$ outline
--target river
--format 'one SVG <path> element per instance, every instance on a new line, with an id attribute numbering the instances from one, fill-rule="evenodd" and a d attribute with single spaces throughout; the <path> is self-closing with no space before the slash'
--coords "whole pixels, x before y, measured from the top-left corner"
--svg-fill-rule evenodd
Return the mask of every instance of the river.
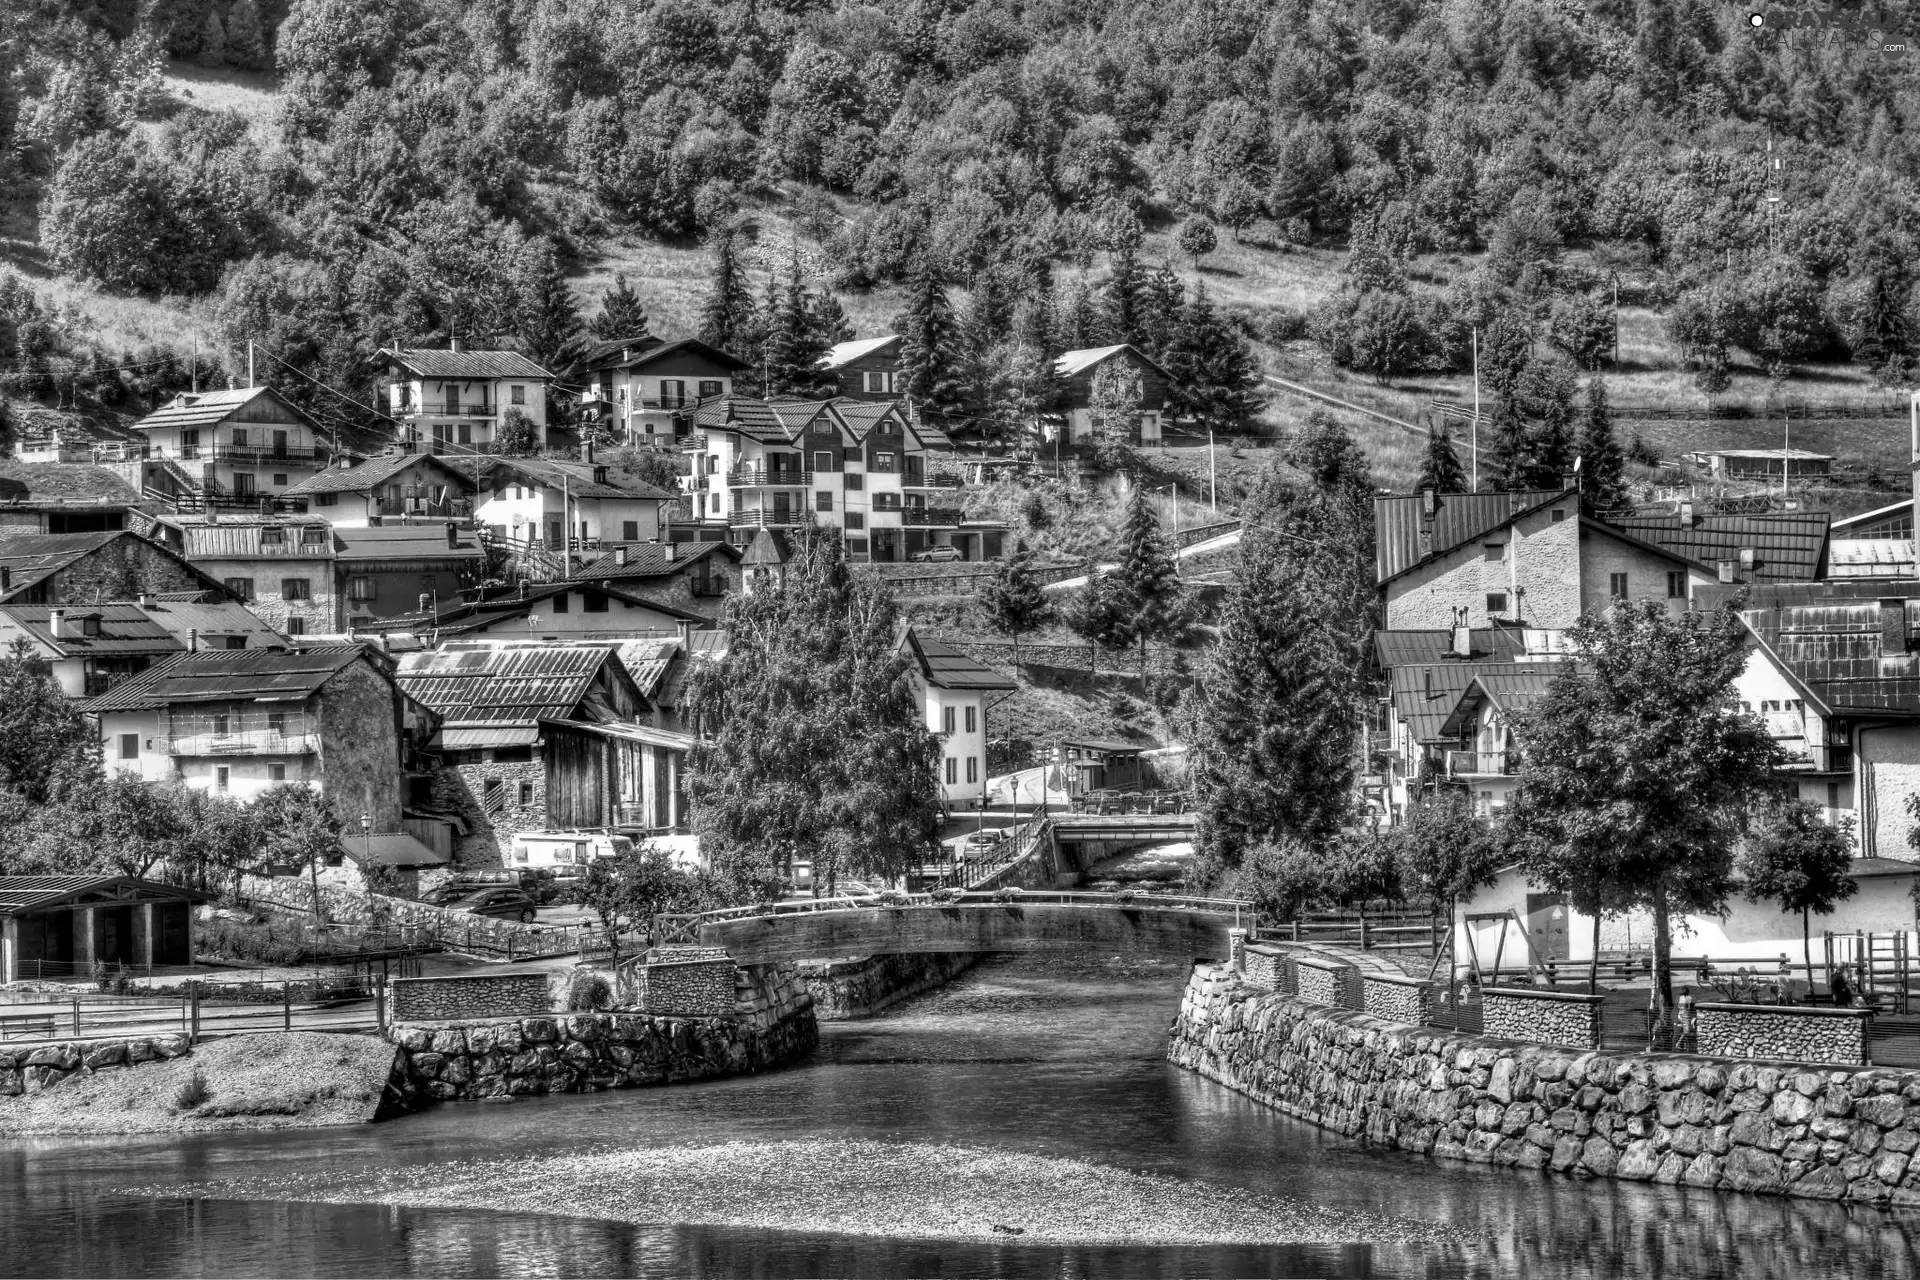
<path id="1" fill-rule="evenodd" d="M 1563 1178 L 1371 1151 L 1275 1113 L 1164 1062 L 1164 1035 L 1185 978 L 1181 968 L 1147 962 L 994 958 L 955 982 L 872 1021 L 825 1025 L 816 1057 L 790 1069 L 735 1080 L 493 1105 L 464 1103 L 381 1125 L 339 1129 L 81 1140 L 22 1140 L 0 1145 L 0 1275 L 633 1275 L 666 1277 L 907 1276 L 975 1277 L 1394 1276 L 1913 1277 L 1920 1214 Z M 430 1184 L 451 1163 L 642 1149 L 661 1154 L 738 1143 L 888 1143 L 877 1151 L 959 1146 L 1178 1179 L 1178 1193 L 1204 1205 L 1252 1192 L 1373 1219 L 1429 1224 L 1458 1238 L 1400 1234 L 1300 1245 L 1034 1243 L 915 1239 L 911 1178 L 892 1192 L 901 1225 L 895 1236 L 730 1226 L 615 1222 L 550 1214 L 288 1200 L 271 1189 L 318 1178 L 334 1186 Z M 1064 1175 L 1042 1193 L 1070 1202 L 1087 1180 Z M 767 1190 L 744 1178 L 733 1193 L 748 1210 Z"/>

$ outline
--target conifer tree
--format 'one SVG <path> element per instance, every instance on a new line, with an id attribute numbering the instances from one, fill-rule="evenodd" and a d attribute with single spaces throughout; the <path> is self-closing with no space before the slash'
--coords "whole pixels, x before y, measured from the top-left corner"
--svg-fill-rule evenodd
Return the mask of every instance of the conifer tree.
<path id="1" fill-rule="evenodd" d="M 1260 410 L 1260 374 L 1250 349 L 1242 335 L 1217 314 L 1203 284 L 1197 286 L 1180 311 L 1177 329 L 1162 361 L 1169 378 L 1169 411 L 1176 416 L 1193 418 L 1202 426 L 1222 434 L 1241 434 Z"/>
<path id="2" fill-rule="evenodd" d="M 1023 544 L 1016 544 L 1013 554 L 1003 557 L 992 576 L 983 585 L 979 597 L 981 607 L 996 628 L 1008 634 L 1012 642 L 1016 670 L 1020 667 L 1020 636 L 1050 621 L 1054 613 L 1053 607 L 1032 569 L 1033 553 Z"/>
<path id="3" fill-rule="evenodd" d="M 767 395 L 813 396 L 821 393 L 832 380 L 817 367 L 829 344 L 818 327 L 818 314 L 796 252 L 791 259 L 787 276 L 777 297 L 770 298 L 762 359 L 766 371 Z"/>
<path id="4" fill-rule="evenodd" d="M 688 717 L 699 739 L 691 757 L 687 789 L 693 826 L 715 871 L 738 899 L 763 899 L 776 896 L 796 860 L 812 863 L 816 887 L 830 887 L 841 874 L 894 878 L 923 863 L 934 846 L 942 807 L 936 776 L 941 745 L 929 731 L 896 639 L 898 611 L 882 582 L 851 573 L 838 531 L 805 526 L 794 533 L 780 580 L 728 601 L 724 623 L 732 639 L 725 656 L 692 674 L 687 693 Z"/>
<path id="5" fill-rule="evenodd" d="M 644 303 L 637 292 L 631 287 L 624 273 L 616 273 L 613 285 L 602 296 L 602 309 L 589 325 L 593 336 L 602 341 L 625 340 L 643 341 L 651 337 L 649 316 Z"/>
<path id="6" fill-rule="evenodd" d="M 1623 509 L 1628 504 L 1623 450 L 1615 434 L 1604 381 L 1595 375 L 1588 381 L 1580 441 L 1583 507 L 1590 513 L 1599 514 Z"/>
<path id="7" fill-rule="evenodd" d="M 1176 342 L 1184 316 L 1187 299 L 1183 283 L 1168 263 L 1163 263 L 1159 269 L 1148 274 L 1142 292 L 1142 348 L 1152 357 L 1164 363 L 1164 358 Z"/>
<path id="8" fill-rule="evenodd" d="M 1503 396 L 1494 404 L 1489 425 L 1489 441 L 1485 463 L 1490 488 L 1496 491 L 1514 491 L 1526 488 L 1531 466 L 1531 442 L 1527 424 L 1514 400 Z"/>
<path id="9" fill-rule="evenodd" d="M 1148 643 L 1152 640 L 1177 643 L 1191 627 L 1191 609 L 1188 595 L 1179 577 L 1174 554 L 1147 499 L 1146 486 L 1134 483 L 1121 530 L 1121 557 L 1111 576 L 1120 601 L 1124 630 L 1139 647 L 1140 675 L 1143 691 L 1148 686 Z"/>
<path id="10" fill-rule="evenodd" d="M 524 257 L 516 284 L 517 328 L 531 359 L 551 370 L 562 371 L 572 364 L 581 354 L 582 327 L 574 295 L 551 242 L 539 241 L 530 246 Z"/>
<path id="11" fill-rule="evenodd" d="M 225 28 L 225 51 L 227 59 L 235 66 L 249 70 L 264 70 L 270 65 L 263 24 L 255 0 L 233 0 L 228 9 Z"/>
<path id="12" fill-rule="evenodd" d="M 908 285 L 907 308 L 895 326 L 902 337 L 899 362 L 902 392 L 921 408 L 944 414 L 965 413 L 965 389 L 958 370 L 961 340 L 946 287 L 932 256 L 922 247 Z"/>
<path id="13" fill-rule="evenodd" d="M 1131 344 L 1143 345 L 1143 298 L 1146 282 L 1138 263 L 1137 253 L 1130 244 L 1115 250 L 1112 255 L 1111 274 L 1102 294 L 1101 321 L 1102 336 L 1105 345 Z"/>
<path id="14" fill-rule="evenodd" d="M 756 312 L 745 271 L 739 260 L 733 236 L 729 234 L 719 238 L 715 245 L 713 265 L 708 292 L 702 304 L 698 332 L 700 340 L 744 359 L 749 357 L 745 345 L 751 337 L 756 321 Z"/>
<path id="15" fill-rule="evenodd" d="M 1454 448 L 1450 433 L 1445 424 L 1436 417 L 1429 425 L 1427 449 L 1416 487 L 1425 490 L 1430 489 L 1439 494 L 1462 493 L 1467 490 L 1467 476 Z"/>
<path id="16" fill-rule="evenodd" d="M 822 288 L 814 296 L 813 310 L 815 326 L 823 342 L 829 347 L 853 340 L 854 331 L 845 309 L 837 295 L 828 288 Z"/>
<path id="17" fill-rule="evenodd" d="M 204 22 L 201 26 L 198 51 L 194 59 L 199 65 L 212 68 L 224 65 L 226 61 L 226 30 L 216 7 L 209 5 Z"/>
<path id="18" fill-rule="evenodd" d="M 1076 279 L 1057 293 L 1052 323 L 1051 348 L 1060 352 L 1088 349 L 1096 345 L 1098 340 L 1098 319 L 1092 298 L 1084 279 Z"/>

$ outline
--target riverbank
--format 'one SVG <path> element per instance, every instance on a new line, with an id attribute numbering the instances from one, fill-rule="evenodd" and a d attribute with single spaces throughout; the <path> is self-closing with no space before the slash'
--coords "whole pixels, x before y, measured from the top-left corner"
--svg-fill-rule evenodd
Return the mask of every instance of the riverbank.
<path id="1" fill-rule="evenodd" d="M 898 1003 L 942 986 L 971 969 L 982 957 L 979 953 L 880 954 L 843 960 L 806 961 L 797 966 L 799 974 L 813 998 L 816 1016 L 823 1022 L 870 1018 Z"/>
<path id="2" fill-rule="evenodd" d="M 50 1087 L 0 1100 L 0 1136 L 122 1134 L 304 1128 L 365 1123 L 374 1119 L 396 1062 L 395 1046 L 372 1037 L 294 1031 L 205 1041 L 182 1056 L 77 1070 Z"/>

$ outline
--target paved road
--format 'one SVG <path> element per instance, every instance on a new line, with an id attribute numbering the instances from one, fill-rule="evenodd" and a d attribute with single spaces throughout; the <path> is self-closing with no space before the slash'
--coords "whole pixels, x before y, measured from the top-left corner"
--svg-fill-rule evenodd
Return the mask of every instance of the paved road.
<path id="1" fill-rule="evenodd" d="M 1240 542 L 1241 531 L 1238 527 L 1217 536 L 1179 549 L 1175 552 L 1176 559 L 1185 559 L 1235 546 Z M 1087 574 L 1042 585 L 1043 591 L 1073 590 L 1085 587 L 1088 579 Z M 1114 563 L 1108 562 L 1097 565 L 1097 573 L 1104 574 L 1112 571 L 1118 566 Z"/>

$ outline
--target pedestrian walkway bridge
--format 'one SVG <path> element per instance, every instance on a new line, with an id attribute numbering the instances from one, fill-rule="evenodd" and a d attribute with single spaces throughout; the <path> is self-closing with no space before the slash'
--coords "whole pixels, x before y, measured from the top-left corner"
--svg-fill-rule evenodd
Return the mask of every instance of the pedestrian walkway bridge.
<path id="1" fill-rule="evenodd" d="M 996 892 L 923 894 L 892 893 L 867 897 L 807 900 L 657 918 L 657 935 L 662 943 L 722 947 L 737 964 L 785 963 L 808 959 L 895 953 L 1092 951 L 1108 954 L 1152 954 L 1178 959 L 1223 959 L 1229 956 L 1229 929 L 1252 922 L 1251 904 L 1241 900 L 1136 894 L 1049 892 L 1002 890 Z"/>

